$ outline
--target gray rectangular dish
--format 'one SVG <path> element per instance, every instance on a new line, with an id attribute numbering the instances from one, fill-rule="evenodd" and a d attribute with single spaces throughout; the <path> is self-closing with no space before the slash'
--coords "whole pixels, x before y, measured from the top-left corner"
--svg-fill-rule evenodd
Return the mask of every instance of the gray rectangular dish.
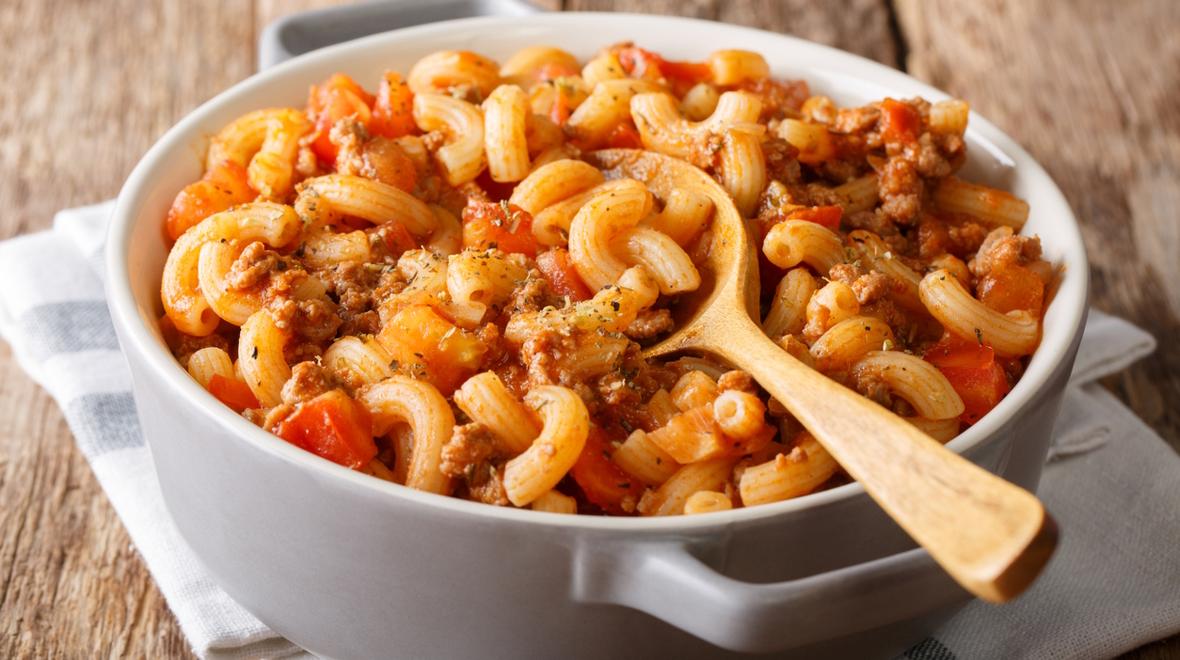
<path id="1" fill-rule="evenodd" d="M 259 70 L 263 70 L 291 58 L 320 48 L 370 35 L 406 27 L 454 19 L 484 16 L 524 16 L 545 11 L 523 0 L 378 0 L 349 6 L 333 7 L 294 14 L 278 19 L 267 26 L 260 37 L 258 49 Z"/>

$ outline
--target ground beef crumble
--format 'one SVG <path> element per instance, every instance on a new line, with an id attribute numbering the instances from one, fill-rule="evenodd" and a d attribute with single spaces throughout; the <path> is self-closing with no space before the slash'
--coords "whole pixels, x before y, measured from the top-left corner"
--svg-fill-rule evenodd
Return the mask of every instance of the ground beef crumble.
<path id="1" fill-rule="evenodd" d="M 675 326 L 670 310 L 666 309 L 657 310 L 645 310 L 639 314 L 633 322 L 625 329 L 624 334 L 636 340 L 652 339 L 668 332 Z"/>
<path id="2" fill-rule="evenodd" d="M 383 137 L 370 135 L 362 123 L 351 118 L 339 121 L 331 128 L 330 139 L 339 149 L 336 160 L 337 171 L 342 174 L 361 176 L 404 189 L 412 189 L 418 179 L 413 162 L 395 141 Z"/>
<path id="3" fill-rule="evenodd" d="M 864 106 L 852 108 L 837 108 L 834 119 L 831 123 L 830 129 L 836 133 L 847 135 L 868 133 L 876 125 L 880 117 L 880 109 L 874 106 Z M 875 135 L 873 147 L 880 145 L 879 135 Z"/>
<path id="4" fill-rule="evenodd" d="M 891 408 L 893 404 L 893 398 L 889 387 L 876 370 L 865 369 L 857 371 L 852 374 L 852 384 L 854 389 L 871 400 L 886 408 Z"/>
<path id="5" fill-rule="evenodd" d="M 724 391 L 733 390 L 751 393 L 757 393 L 758 387 L 752 376 L 747 372 L 740 370 L 731 370 L 721 375 L 717 381 L 718 390 L 722 392 Z"/>
<path id="6" fill-rule="evenodd" d="M 234 262 L 226 276 L 226 283 L 229 288 L 241 291 L 254 287 L 263 281 L 275 267 L 279 260 L 278 254 L 270 250 L 261 241 L 255 241 L 248 244 Z"/>
<path id="7" fill-rule="evenodd" d="M 462 478 L 477 465 L 484 462 L 497 453 L 496 439 L 488 428 L 478 422 L 455 426 L 451 437 L 442 448 L 440 470 L 444 474 L 453 478 Z"/>
<path id="8" fill-rule="evenodd" d="M 189 359 L 196 351 L 210 347 L 218 348 L 224 350 L 232 355 L 230 341 L 225 336 L 216 333 L 202 337 L 192 336 L 181 333 L 175 333 L 175 339 L 169 342 L 172 352 L 179 362 L 187 368 Z"/>
<path id="9" fill-rule="evenodd" d="M 281 393 L 283 403 L 291 405 L 296 405 L 310 400 L 324 393 L 338 388 L 340 384 L 333 375 L 316 362 L 310 361 L 303 361 L 293 366 L 291 377 L 283 387 Z"/>
<path id="10" fill-rule="evenodd" d="M 478 423 L 469 423 L 456 426 L 451 437 L 442 449 L 442 461 L 440 468 L 443 474 L 459 481 L 459 488 L 466 491 L 472 499 L 489 504 L 504 506 L 509 504 L 502 477 L 503 471 L 503 458 L 499 452 L 496 439 L 486 427 Z"/>
<path id="11" fill-rule="evenodd" d="M 1011 265 L 1023 266 L 1040 259 L 1041 253 L 1039 238 L 1015 234 L 1011 227 L 1000 227 L 991 231 L 982 242 L 975 257 L 968 264 L 971 271 L 976 277 L 984 277 L 993 270 Z"/>
<path id="12" fill-rule="evenodd" d="M 892 290 L 895 290 L 895 281 L 883 273 L 874 270 L 858 277 L 849 285 L 856 296 L 859 304 L 864 305 L 871 303 L 883 297 Z"/>
<path id="13" fill-rule="evenodd" d="M 924 184 L 912 162 L 904 158 L 890 158 L 880 175 L 879 184 L 879 193 L 881 201 L 881 211 L 886 217 L 899 224 L 912 224 L 916 218 L 921 207 Z"/>
<path id="14" fill-rule="evenodd" d="M 506 506 L 510 504 L 503 482 L 503 469 L 487 463 L 483 463 L 475 469 L 466 482 L 466 489 L 471 499 L 488 504 L 499 506 Z"/>
<path id="15" fill-rule="evenodd" d="M 528 272 L 525 279 L 516 286 L 503 312 L 507 315 L 535 312 L 549 306 L 559 307 L 564 301 L 560 299 L 551 291 L 548 282 L 536 268 L 532 268 Z"/>
<path id="16" fill-rule="evenodd" d="M 329 300 L 319 298 L 304 300 L 296 300 L 289 298 L 282 298 L 275 301 L 270 307 L 276 326 L 280 329 L 291 333 L 297 339 L 315 343 L 325 342 L 335 337 L 338 329 L 342 322 L 337 313 L 337 306 Z"/>
<path id="17" fill-rule="evenodd" d="M 802 180 L 802 173 L 800 165 L 797 159 L 798 150 L 771 130 L 762 146 L 765 159 L 768 179 L 792 186 L 797 186 Z"/>

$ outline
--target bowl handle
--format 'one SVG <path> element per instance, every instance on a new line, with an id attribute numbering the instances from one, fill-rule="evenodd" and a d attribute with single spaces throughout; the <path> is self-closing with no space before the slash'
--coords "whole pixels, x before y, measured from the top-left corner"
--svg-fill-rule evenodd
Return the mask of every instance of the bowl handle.
<path id="1" fill-rule="evenodd" d="M 265 28 L 260 37 L 258 56 L 259 70 L 265 69 L 301 54 L 330 45 L 378 33 L 411 26 L 454 19 L 491 15 L 502 16 L 522 16 L 545 11 L 523 0 L 388 0 L 348 6 L 332 7 L 293 14 L 274 21 Z"/>
<path id="2" fill-rule="evenodd" d="M 572 596 L 577 602 L 621 605 L 640 610 L 722 648 L 745 652 L 762 652 L 797 647 L 916 618 L 970 598 L 921 548 L 827 572 L 778 583 L 749 583 L 730 578 L 714 570 L 682 544 L 669 543 L 615 548 L 597 546 L 578 557 Z"/>

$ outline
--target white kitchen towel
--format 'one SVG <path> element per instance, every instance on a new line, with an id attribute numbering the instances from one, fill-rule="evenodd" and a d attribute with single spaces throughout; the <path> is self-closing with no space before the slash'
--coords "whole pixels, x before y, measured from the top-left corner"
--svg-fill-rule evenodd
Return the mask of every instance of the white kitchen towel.
<path id="1" fill-rule="evenodd" d="M 79 446 L 161 590 L 195 653 L 204 658 L 278 658 L 304 653 L 233 601 L 209 576 L 182 539 L 166 512 L 148 449 L 143 441 L 130 390 L 130 377 L 107 311 L 101 279 L 105 229 L 114 204 L 106 203 L 58 213 L 52 230 L 0 242 L 0 336 L 9 342 L 19 363 L 59 404 Z"/>
<path id="2" fill-rule="evenodd" d="M 1180 631 L 1180 562 L 1175 554 L 1180 528 L 1180 457 L 1095 380 L 1124 368 L 1154 350 L 1152 336 L 1124 321 L 1092 310 L 1039 493 L 1064 530 L 1059 550 L 1041 579 L 1022 598 L 1001 608 L 973 602 L 935 635 L 905 653 L 914 660 L 994 658 L 1106 658 Z M 0 243 L 0 332 L 24 368 L 61 406 L 78 443 L 198 655 L 213 658 L 283 657 L 302 651 L 273 632 L 226 595 L 203 570 L 176 531 L 163 506 L 150 457 L 139 430 L 128 375 L 106 310 L 100 276 L 105 229 L 111 203 L 59 212 L 52 230 Z"/>

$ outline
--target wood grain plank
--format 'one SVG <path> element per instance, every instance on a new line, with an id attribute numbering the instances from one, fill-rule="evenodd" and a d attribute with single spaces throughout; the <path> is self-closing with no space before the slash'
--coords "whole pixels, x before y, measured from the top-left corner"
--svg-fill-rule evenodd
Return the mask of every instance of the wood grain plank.
<path id="1" fill-rule="evenodd" d="M 891 29 L 889 8 L 884 0 L 847 0 L 843 2 L 812 2 L 808 0 L 741 0 L 719 3 L 717 19 L 723 22 L 739 24 L 789 34 L 858 54 L 892 66 L 898 66 L 898 54 L 894 37 Z"/>
<path id="2" fill-rule="evenodd" d="M 973 107 L 1015 138 L 1043 164 L 1066 194 L 1081 224 L 1092 267 L 1092 305 L 1138 322 L 1161 340 L 1158 352 L 1108 382 L 1126 403 L 1176 449 L 1180 450 L 1180 346 L 1174 339 L 1180 332 L 1180 226 L 1175 217 L 1180 204 L 1180 101 L 1175 72 L 1180 71 L 1180 44 L 1174 29 L 1180 22 L 1180 3 L 1141 0 L 1113 3 L 1098 0 L 1062 3 L 1045 0 L 996 3 L 899 0 L 897 15 L 909 48 L 908 65 L 912 74 L 971 102 Z M 1179 635 L 1131 655 L 1140 658 L 1180 658 Z"/>
<path id="3" fill-rule="evenodd" d="M 631 12 L 649 14 L 672 15 L 695 18 L 716 19 L 718 0 L 646 0 L 639 2 L 632 0 L 565 0 L 563 6 L 566 11 L 600 11 Z"/>
<path id="4" fill-rule="evenodd" d="M 138 2 L 119 0 L 122 7 L 76 0 L 72 2 L 25 2 L 7 6 L 0 36 L 6 47 L 6 80 L 22 80 L 27 84 L 0 86 L 0 168 L 9 175 L 0 179 L 0 207 L 7 209 L 0 221 L 0 239 L 47 225 L 56 209 L 113 196 L 138 158 L 180 116 L 227 85 L 251 73 L 252 61 L 227 56 L 225 40 L 248 39 L 252 19 L 246 0 L 235 0 L 219 6 L 174 2 L 142 7 Z"/>
<path id="5" fill-rule="evenodd" d="M 133 165 L 156 138 L 193 107 L 253 71 L 253 12 L 249 0 L 236 0 L 219 4 L 175 2 L 144 4 L 132 0 L 104 3 L 77 1 L 4 3 L 0 10 L 0 42 L 5 44 L 5 80 L 24 83 L 0 85 L 0 190 L 0 239 L 48 226 L 56 209 L 113 197 Z M 73 442 L 56 405 L 19 370 L 7 345 L 0 353 L 0 474 L 0 657 L 177 657 L 187 654 L 187 645 L 163 599 Z"/>
<path id="6" fill-rule="evenodd" d="M 1128 317 L 1163 339 L 1180 333 L 1180 229 L 1174 219 L 1180 192 L 1180 126 L 1175 72 L 1180 70 L 1180 44 L 1171 28 L 1180 22 L 1180 4 L 1141 1 L 1113 4 L 1097 0 L 1060 5 L 1049 0 L 1005 4 L 1002 12 L 994 4 L 965 1 L 927 3 L 905 0 L 899 4 L 901 21 L 910 44 L 909 69 L 916 75 L 970 102 L 974 108 L 1015 138 L 1043 164 L 1064 191 L 1079 218 L 1092 264 L 1092 290 L 1094 306 Z M 1123 396 L 1138 414 L 1178 448 L 1180 444 L 1180 345 L 1165 340 L 1154 358 L 1127 371 L 1117 383 Z M 1079 30 L 1079 25 L 1103 25 L 1101 30 Z"/>

